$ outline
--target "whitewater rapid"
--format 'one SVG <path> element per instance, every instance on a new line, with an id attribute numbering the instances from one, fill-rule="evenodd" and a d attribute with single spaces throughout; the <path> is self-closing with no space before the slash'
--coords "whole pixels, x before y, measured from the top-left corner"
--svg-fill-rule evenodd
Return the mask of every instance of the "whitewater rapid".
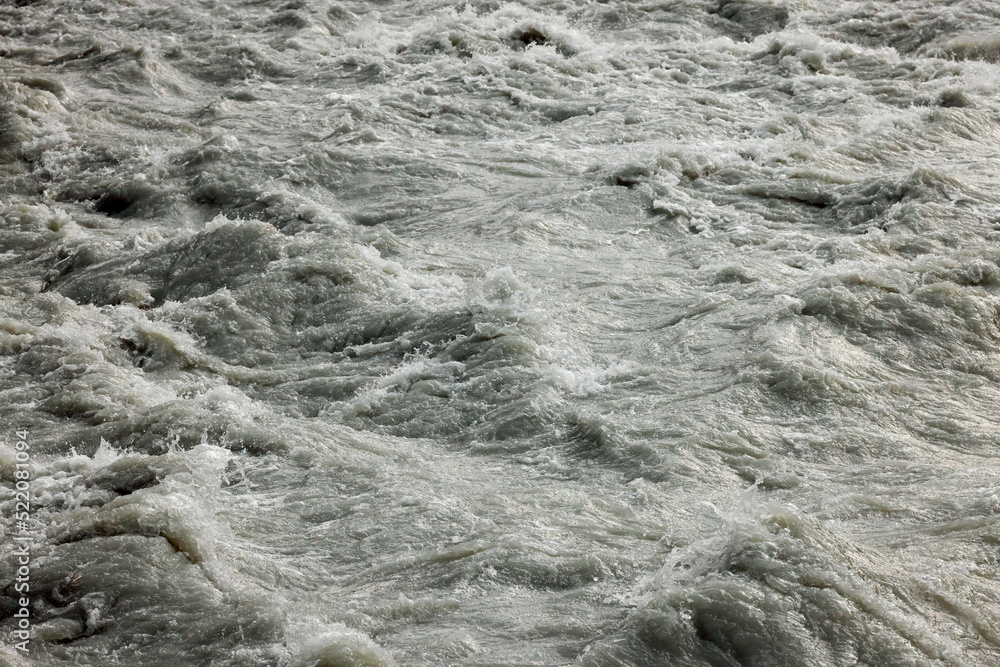
<path id="1" fill-rule="evenodd" d="M 758 0 L 514 1 L 18 0 L 0 6 L 0 665 L 246 666 L 537 665 L 712 667 L 1000 665 L 1000 6 L 986 0 Z M 19 648 L 16 633 L 27 614 L 32 640 Z M 23 544 L 31 543 L 29 574 L 19 570 Z M 30 470 L 30 513 L 21 503 L 26 471 Z"/>

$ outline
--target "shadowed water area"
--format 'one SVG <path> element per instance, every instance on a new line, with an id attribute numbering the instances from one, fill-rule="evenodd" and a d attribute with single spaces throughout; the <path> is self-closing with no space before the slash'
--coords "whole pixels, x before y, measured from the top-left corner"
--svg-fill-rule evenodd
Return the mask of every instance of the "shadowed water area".
<path id="1" fill-rule="evenodd" d="M 798 667 L 1000 665 L 1000 4 L 986 0 L 762 0 L 510 1 L 20 0 L 0 2 L 0 594 L 0 664 L 17 666 L 243 667 L 472 666 Z M 16 652 L 16 428 L 29 431 L 32 478 L 31 653 Z"/>

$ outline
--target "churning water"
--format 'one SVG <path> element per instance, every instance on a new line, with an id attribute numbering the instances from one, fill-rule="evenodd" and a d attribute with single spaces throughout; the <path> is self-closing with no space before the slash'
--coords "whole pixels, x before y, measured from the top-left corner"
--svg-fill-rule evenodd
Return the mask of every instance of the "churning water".
<path id="1" fill-rule="evenodd" d="M 883 666 L 1000 664 L 1000 8 L 993 0 L 481 0 L 460 5 L 453 0 L 8 0 L 0 4 L 0 402 L 3 420 L 0 663 L 14 665 L 336 667 L 390 665 Z M 31 534 L 29 653 L 18 649 L 18 535 Z M 22 527 L 17 517 L 18 429 L 29 433 L 31 513 Z"/>

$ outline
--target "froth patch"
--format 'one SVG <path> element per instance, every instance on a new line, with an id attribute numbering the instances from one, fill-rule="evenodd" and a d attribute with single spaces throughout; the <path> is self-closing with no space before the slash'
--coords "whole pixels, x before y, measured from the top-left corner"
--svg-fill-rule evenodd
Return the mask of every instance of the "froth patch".
<path id="1" fill-rule="evenodd" d="M 291 663 L 292 667 L 393 667 L 396 663 L 386 651 L 361 632 L 350 628 L 342 624 L 336 624 L 314 638 L 304 641 L 295 660 Z"/>
<path id="2" fill-rule="evenodd" d="M 960 35 L 944 41 L 938 47 L 926 49 L 929 53 L 942 55 L 961 60 L 976 60 L 991 63 L 1000 62 L 1000 33 L 993 32 L 991 33 L 969 33 Z"/>
<path id="3" fill-rule="evenodd" d="M 223 470 L 230 459 L 230 454 L 221 448 L 201 445 L 186 453 L 175 453 L 160 457 L 126 456 L 88 476 L 89 486 L 102 486 L 126 493 L 94 510 L 90 509 L 71 511 L 61 515 L 52 523 L 52 536 L 63 542 L 77 541 L 95 535 L 137 534 L 162 537 L 193 563 L 215 559 L 215 541 L 222 529 L 214 520 L 211 503 L 205 490 L 219 487 Z"/>
<path id="4" fill-rule="evenodd" d="M 921 586 L 912 576 L 889 565 L 870 549 L 842 538 L 788 508 L 771 506 L 758 517 L 720 515 L 724 523 L 712 537 L 672 551 L 664 568 L 641 588 L 646 596 L 620 636 L 597 643 L 581 662 L 589 666 L 660 663 L 701 665 L 760 664 L 787 666 L 806 664 L 919 664 L 939 660 L 946 664 L 963 664 L 961 649 L 946 636 L 910 612 Z"/>

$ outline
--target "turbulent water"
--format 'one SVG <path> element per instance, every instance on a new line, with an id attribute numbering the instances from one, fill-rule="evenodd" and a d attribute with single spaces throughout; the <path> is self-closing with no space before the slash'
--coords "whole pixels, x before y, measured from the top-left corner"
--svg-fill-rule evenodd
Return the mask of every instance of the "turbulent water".
<path id="1" fill-rule="evenodd" d="M 7 0 L 0 4 L 0 502 L 0 663 L 5 665 L 338 667 L 404 665 L 878 666 L 1000 665 L 1000 5 L 990 0 L 544 0 L 456 2 L 452 0 Z M 16 648 L 18 535 L 31 535 L 29 652 Z M 21 429 L 29 441 L 31 515 L 17 526 L 18 441 Z"/>

